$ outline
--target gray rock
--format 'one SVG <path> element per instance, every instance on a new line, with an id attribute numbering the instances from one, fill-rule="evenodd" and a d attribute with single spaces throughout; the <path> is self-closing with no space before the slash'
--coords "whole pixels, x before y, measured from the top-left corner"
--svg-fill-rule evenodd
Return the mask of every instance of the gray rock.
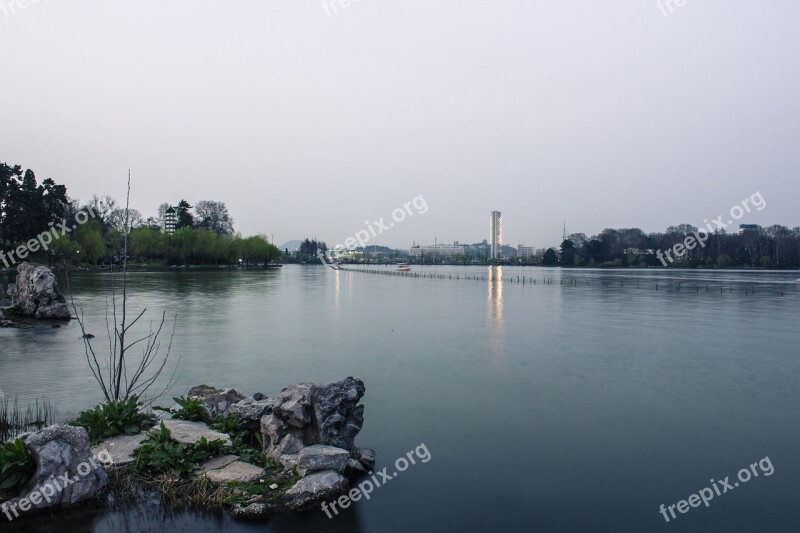
<path id="1" fill-rule="evenodd" d="M 347 462 L 347 466 L 345 472 L 348 478 L 352 478 L 371 473 L 374 469 L 375 463 L 375 454 L 374 450 L 368 449 L 359 449 L 358 451 L 352 452 L 350 458 Z"/>
<path id="2" fill-rule="evenodd" d="M 209 441 L 221 440 L 225 442 L 225 447 L 232 447 L 232 442 L 228 435 L 217 431 L 211 430 L 206 424 L 173 419 L 174 420 L 161 420 L 165 427 L 170 431 L 172 439 L 180 443 L 187 444 L 196 444 L 202 437 Z M 150 429 L 150 433 L 157 434 L 160 432 L 160 424 Z"/>
<path id="3" fill-rule="evenodd" d="M 226 414 L 230 406 L 246 398 L 242 393 L 235 389 L 219 389 L 206 385 L 200 385 L 189 389 L 188 396 L 202 399 L 211 418 Z"/>
<path id="4" fill-rule="evenodd" d="M 319 443 L 353 451 L 357 450 L 354 441 L 363 426 L 364 418 L 364 405 L 358 405 L 365 392 L 364 383 L 360 380 L 349 377 L 345 380 L 316 389 L 313 400 L 315 418 L 319 433 Z"/>
<path id="5" fill-rule="evenodd" d="M 9 320 L 0 320 L 0 328 L 6 328 L 15 327 L 15 323 L 13 321 Z"/>
<path id="6" fill-rule="evenodd" d="M 142 442 L 147 436 L 147 432 L 143 432 L 136 435 L 121 435 L 103 440 L 100 444 L 92 448 L 92 455 L 97 456 L 104 451 L 109 454 L 115 466 L 123 466 L 133 462 L 135 459 L 133 452 L 138 449 Z"/>
<path id="7" fill-rule="evenodd" d="M 332 446 L 350 451 L 356 451 L 354 440 L 363 425 L 363 406 L 358 405 L 365 392 L 363 381 L 349 377 L 343 381 L 325 386 L 304 383 L 285 388 L 278 395 L 274 402 L 272 414 L 261 418 L 261 428 L 266 451 L 272 459 L 280 460 L 281 456 L 296 454 L 305 447 L 319 444 Z"/>
<path id="8" fill-rule="evenodd" d="M 311 401 L 316 385 L 308 383 L 304 383 L 283 389 L 279 394 L 275 402 L 273 411 L 284 421 L 289 425 L 298 428 L 305 428 L 310 424 L 312 413 Z"/>
<path id="9" fill-rule="evenodd" d="M 290 470 L 296 467 L 298 463 L 298 454 L 297 453 L 293 454 L 286 454 L 279 456 L 278 460 L 283 466 L 286 471 Z"/>
<path id="10" fill-rule="evenodd" d="M 36 462 L 36 471 L 24 488 L 20 497 L 7 502 L 6 507 L 15 509 L 24 514 L 25 508 L 42 509 L 59 507 L 68 508 L 96 497 L 108 481 L 103 465 L 91 455 L 91 448 L 87 431 L 81 428 L 59 424 L 51 426 L 37 432 L 24 434 L 19 437 L 25 444 Z"/>
<path id="11" fill-rule="evenodd" d="M 314 445 L 306 447 L 299 452 L 296 457 L 297 473 L 304 477 L 309 473 L 321 471 L 334 471 L 340 474 L 344 473 L 351 453 L 340 448 L 323 445 Z"/>
<path id="12" fill-rule="evenodd" d="M 260 393 L 256 393 L 253 395 L 253 399 L 257 401 L 259 401 L 267 399 L 267 398 L 264 394 Z"/>
<path id="13" fill-rule="evenodd" d="M 261 419 L 261 431 L 267 453 L 270 457 L 277 459 L 286 454 L 297 454 L 305 445 L 303 441 L 303 432 L 295 428 L 291 428 L 281 420 L 278 416 L 274 414 L 268 415 Z"/>
<path id="14" fill-rule="evenodd" d="M 359 461 L 351 458 L 352 459 L 348 459 L 345 471 L 345 475 L 350 479 L 351 479 L 368 474 L 372 471 L 367 468 Z"/>
<path id="15" fill-rule="evenodd" d="M 58 287 L 55 275 L 48 267 L 31 265 L 27 262 L 23 262 L 17 268 L 17 274 L 16 283 L 9 284 L 7 292 L 11 299 L 11 307 L 16 307 L 21 315 L 38 319 L 70 319 L 71 315 L 65 299 Z"/>
<path id="16" fill-rule="evenodd" d="M 240 456 L 232 455 L 226 455 L 214 458 L 207 461 L 200 467 L 199 474 L 203 474 L 212 471 L 221 469 L 238 460 Z"/>
<path id="17" fill-rule="evenodd" d="M 265 520 L 269 516 L 270 512 L 269 506 L 263 503 L 253 503 L 248 505 L 236 504 L 231 511 L 233 517 L 240 520 L 257 521 Z"/>
<path id="18" fill-rule="evenodd" d="M 261 468 L 251 464 L 238 461 L 235 461 L 222 468 L 206 472 L 202 475 L 213 482 L 218 483 L 236 482 L 251 483 L 263 478 L 266 474 L 265 470 Z"/>
<path id="19" fill-rule="evenodd" d="M 359 462 L 369 471 L 373 470 L 375 465 L 376 459 L 376 453 L 373 449 L 362 448 L 357 451 L 354 455 L 356 455 Z"/>
<path id="20" fill-rule="evenodd" d="M 253 421 L 258 421 L 264 416 L 272 413 L 275 400 L 265 399 L 259 401 L 252 398 L 246 398 L 231 405 L 227 412 L 228 415 L 238 417 L 244 420 Z"/>
<path id="21" fill-rule="evenodd" d="M 324 471 L 309 475 L 301 479 L 282 496 L 282 503 L 291 510 L 303 510 L 322 501 L 328 501 L 346 492 L 350 486 L 347 479 L 337 472 L 329 471 Z"/>

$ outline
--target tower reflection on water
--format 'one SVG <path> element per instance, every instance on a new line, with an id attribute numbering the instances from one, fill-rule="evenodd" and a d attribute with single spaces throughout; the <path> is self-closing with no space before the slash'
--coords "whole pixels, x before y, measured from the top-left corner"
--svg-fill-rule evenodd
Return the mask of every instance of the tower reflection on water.
<path id="1" fill-rule="evenodd" d="M 487 279 L 487 324 L 490 354 L 493 362 L 498 364 L 504 357 L 504 340 L 505 336 L 503 318 L 503 295 L 502 266 L 493 266 L 488 268 Z"/>

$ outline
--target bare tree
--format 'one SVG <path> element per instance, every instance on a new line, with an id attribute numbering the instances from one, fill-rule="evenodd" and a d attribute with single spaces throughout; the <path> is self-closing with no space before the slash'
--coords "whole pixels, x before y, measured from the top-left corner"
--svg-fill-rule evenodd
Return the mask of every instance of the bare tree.
<path id="1" fill-rule="evenodd" d="M 208 201 L 203 200 L 196 203 L 195 210 L 198 226 L 207 228 L 215 232 L 220 235 L 229 235 L 234 232 L 233 221 L 224 202 Z"/>
<path id="2" fill-rule="evenodd" d="M 124 236 L 121 276 L 121 295 L 119 305 L 117 301 L 116 282 L 112 269 L 111 298 L 111 306 L 106 308 L 106 327 L 108 335 L 108 357 L 99 356 L 92 344 L 92 336 L 87 334 L 82 307 L 79 313 L 73 299 L 72 303 L 83 337 L 87 362 L 107 401 L 127 400 L 133 396 L 142 397 L 150 391 L 167 367 L 171 354 L 177 317 L 173 323 L 172 331 L 165 352 L 161 352 L 161 338 L 166 319 L 166 312 L 162 312 L 159 322 L 150 322 L 147 334 L 134 336 L 135 340 L 131 341 L 132 329 L 145 316 L 146 308 L 139 312 L 133 320 L 129 320 L 127 300 L 128 279 L 127 274 L 128 244 L 131 226 L 130 191 L 130 174 L 129 172 L 123 232 Z M 148 400 L 151 402 L 163 395 L 175 385 L 181 359 L 178 355 L 178 359 L 164 388 Z M 139 357 L 131 350 L 138 346 L 142 353 Z M 113 326 L 109 321 L 109 317 L 113 322 Z"/>

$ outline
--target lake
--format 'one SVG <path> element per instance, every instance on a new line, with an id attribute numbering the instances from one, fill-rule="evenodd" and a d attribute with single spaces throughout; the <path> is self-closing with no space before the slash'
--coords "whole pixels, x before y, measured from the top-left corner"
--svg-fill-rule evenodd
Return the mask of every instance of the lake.
<path id="1" fill-rule="evenodd" d="M 800 359 L 798 355 L 800 300 L 798 272 L 671 270 L 567 270 L 521 267 L 413 267 L 417 278 L 298 265 L 272 270 L 134 272 L 129 277 L 129 306 L 156 321 L 166 311 L 169 330 L 177 314 L 172 352 L 181 358 L 181 379 L 170 395 L 184 395 L 190 386 L 204 383 L 274 396 L 283 386 L 300 382 L 330 383 L 352 375 L 365 380 L 365 425 L 356 443 L 377 450 L 379 470 L 424 443 L 432 460 L 416 464 L 331 520 L 321 510 L 255 525 L 191 513 L 169 514 L 136 508 L 126 513 L 86 513 L 59 519 L 59 529 L 67 531 L 321 531 L 326 532 L 581 531 L 790 531 L 800 522 L 796 483 L 800 472 Z M 74 322 L 59 329 L 42 326 L 24 330 L 0 330 L 0 389 L 24 404 L 44 395 L 55 403 L 62 420 L 102 400 L 88 368 L 78 325 Z M 103 344 L 110 274 L 72 273 L 68 285 L 98 346 Z M 775 474 L 761 475 L 666 523 L 658 508 L 672 505 L 724 478 L 769 456 Z M 46 531 L 54 526 L 46 520 L 23 523 L 19 530 Z M 391 273 L 396 267 L 373 266 L 368 269 Z"/>

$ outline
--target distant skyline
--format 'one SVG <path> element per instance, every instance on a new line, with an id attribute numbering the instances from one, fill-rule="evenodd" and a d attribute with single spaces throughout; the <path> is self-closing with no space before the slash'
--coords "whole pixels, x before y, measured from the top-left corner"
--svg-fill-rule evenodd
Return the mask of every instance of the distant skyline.
<path id="1" fill-rule="evenodd" d="M 198 0 L 119 2 L 89 0 L 79 3 L 37 2 L 0 17 L 0 42 L 5 52 L 0 161 L 22 165 L 68 186 L 70 195 L 85 202 L 95 193 L 123 200 L 128 167 L 133 175 L 132 205 L 148 217 L 164 202 L 215 200 L 226 202 L 238 232 L 274 236 L 277 243 L 308 237 L 337 243 L 420 194 L 426 198 L 430 211 L 397 224 L 370 243 L 404 249 L 416 243 L 488 240 L 488 213 L 495 208 L 503 213 L 504 244 L 544 248 L 559 243 L 564 220 L 568 231 L 595 234 L 607 227 L 638 227 L 649 233 L 680 223 L 700 225 L 760 190 L 769 207 L 742 219 L 740 223 L 800 225 L 797 208 L 800 124 L 800 71 L 794 65 L 800 4 L 778 1 L 689 2 L 665 16 L 655 2 L 421 1 L 358 1 L 330 16 L 317 1 L 228 4 Z"/>

